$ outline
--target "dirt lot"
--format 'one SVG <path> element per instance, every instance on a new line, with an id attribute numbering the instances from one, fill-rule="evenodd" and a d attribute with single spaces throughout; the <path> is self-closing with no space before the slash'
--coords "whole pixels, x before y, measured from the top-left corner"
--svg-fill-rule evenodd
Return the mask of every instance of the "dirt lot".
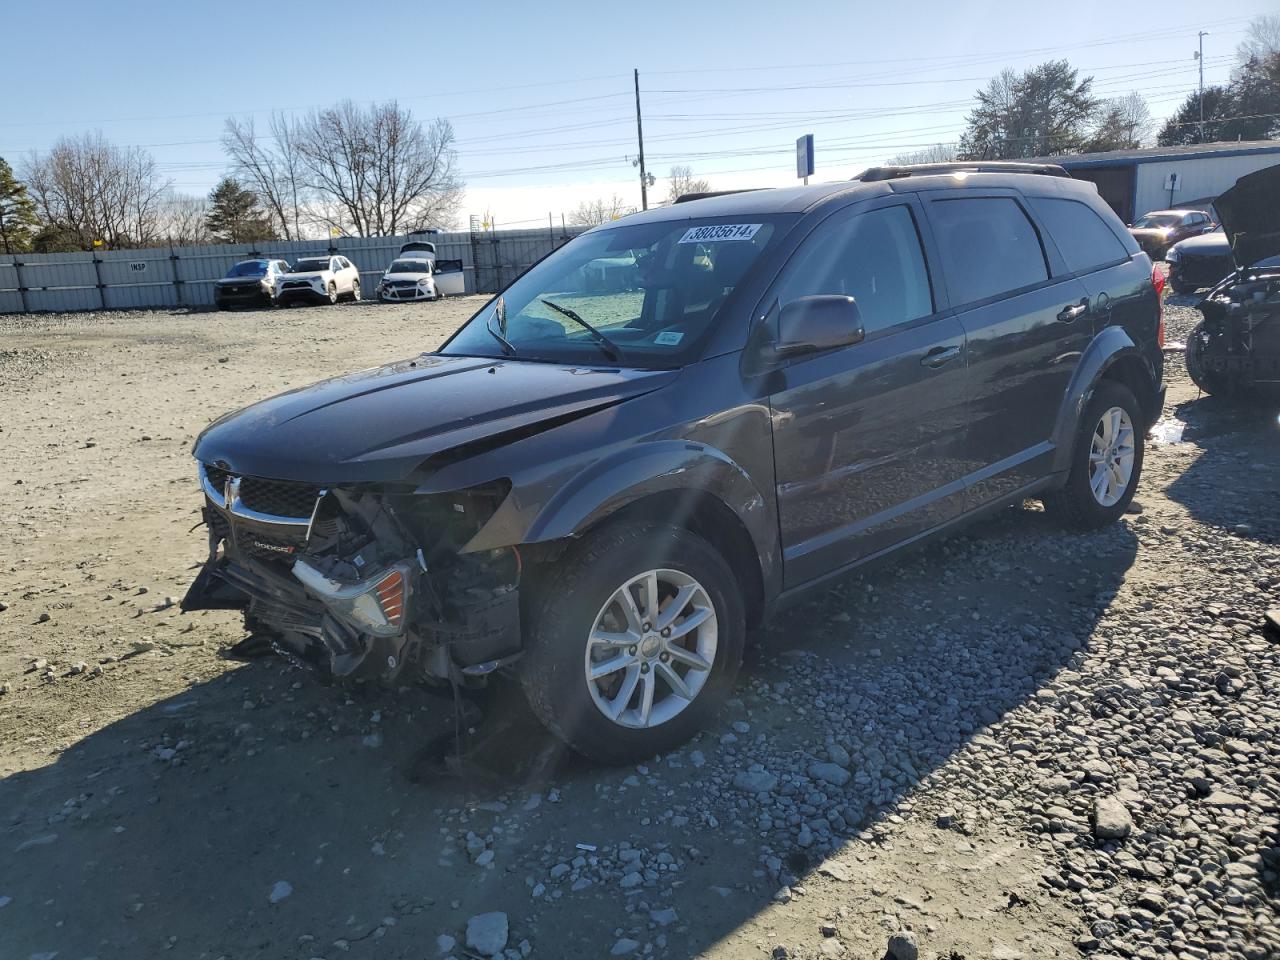
<path id="1" fill-rule="evenodd" d="M 205 553 L 190 443 L 208 420 L 261 396 L 434 346 L 478 301 L 420 305 L 358 305 L 235 314 L 133 313 L 0 319 L 0 957 L 283 957 L 554 957 L 883 957 L 998 957 L 1278 957 L 1280 648 L 1261 631 L 1280 584 L 1280 456 L 1273 410 L 1246 412 L 1198 395 L 1175 362 L 1161 443 L 1150 446 L 1137 510 L 1109 530 L 1065 535 L 1032 503 L 876 571 L 845 580 L 769 625 L 720 724 L 681 751 L 630 770 L 599 770 L 563 754 L 534 722 L 509 682 L 487 694 L 461 770 L 441 766 L 439 737 L 453 738 L 453 708 L 424 694 L 330 687 L 278 658 L 238 665 L 220 654 L 244 635 L 229 613 L 179 614 L 176 605 Z M 1170 339 L 1183 339 L 1195 315 L 1183 305 L 1170 307 Z"/>

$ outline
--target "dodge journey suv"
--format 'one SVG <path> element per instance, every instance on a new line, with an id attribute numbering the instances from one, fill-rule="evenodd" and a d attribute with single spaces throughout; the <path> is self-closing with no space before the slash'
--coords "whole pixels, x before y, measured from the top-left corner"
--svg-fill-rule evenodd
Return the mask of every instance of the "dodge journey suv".
<path id="1" fill-rule="evenodd" d="M 732 688 L 748 628 L 805 589 L 1012 501 L 1036 496 L 1070 528 L 1091 528 L 1116 520 L 1132 500 L 1143 464 L 1143 437 L 1162 407 L 1161 312 L 1150 261 L 1096 192 L 1054 166 L 949 164 L 872 169 L 853 182 L 712 196 L 634 215 L 589 231 L 542 260 L 487 303 L 438 350 L 266 399 L 212 423 L 195 444 L 211 553 L 183 608 L 243 608 L 248 630 L 334 675 L 473 687 L 498 669 L 517 672 L 535 714 L 573 749 L 604 762 L 624 762 L 673 748 L 696 731 Z M 597 283 L 600 260 L 626 282 Z"/>

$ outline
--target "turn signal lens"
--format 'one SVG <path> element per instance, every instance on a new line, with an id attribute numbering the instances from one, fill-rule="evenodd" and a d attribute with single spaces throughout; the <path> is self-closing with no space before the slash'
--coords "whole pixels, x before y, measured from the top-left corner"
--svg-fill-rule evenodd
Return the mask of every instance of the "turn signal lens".
<path id="1" fill-rule="evenodd" d="M 398 570 L 393 570 L 375 585 L 374 591 L 384 616 L 389 624 L 397 627 L 401 625 L 403 619 L 405 592 L 405 582 L 403 574 Z"/>

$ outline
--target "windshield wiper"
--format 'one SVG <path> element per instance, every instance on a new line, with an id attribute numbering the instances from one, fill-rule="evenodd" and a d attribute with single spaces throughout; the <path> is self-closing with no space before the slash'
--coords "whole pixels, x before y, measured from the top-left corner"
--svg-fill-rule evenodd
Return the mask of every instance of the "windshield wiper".
<path id="1" fill-rule="evenodd" d="M 612 340 L 571 309 L 560 305 L 546 299 L 540 299 L 540 302 L 577 323 L 588 331 L 603 354 L 613 362 L 622 362 L 622 351 Z"/>
<path id="2" fill-rule="evenodd" d="M 500 297 L 494 310 L 485 321 L 486 330 L 500 345 L 505 355 L 511 357 L 517 356 L 517 351 L 513 344 L 503 335 L 505 331 L 501 332 L 494 325 L 494 321 L 500 319 L 503 326 L 505 326 L 505 300 Z"/>

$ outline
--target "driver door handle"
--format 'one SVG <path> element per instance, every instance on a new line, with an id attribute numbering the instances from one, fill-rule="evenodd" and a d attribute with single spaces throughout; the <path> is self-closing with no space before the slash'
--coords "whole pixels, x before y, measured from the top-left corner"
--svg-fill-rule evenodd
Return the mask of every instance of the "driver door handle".
<path id="1" fill-rule="evenodd" d="M 1078 303 L 1065 306 L 1057 315 L 1057 321 L 1069 323 L 1077 319 L 1088 310 L 1088 299 L 1086 298 Z"/>
<path id="2" fill-rule="evenodd" d="M 959 356 L 962 349 L 960 345 L 953 344 L 944 346 L 936 346 L 930 349 L 920 360 L 921 365 L 932 368 L 939 368 Z"/>

